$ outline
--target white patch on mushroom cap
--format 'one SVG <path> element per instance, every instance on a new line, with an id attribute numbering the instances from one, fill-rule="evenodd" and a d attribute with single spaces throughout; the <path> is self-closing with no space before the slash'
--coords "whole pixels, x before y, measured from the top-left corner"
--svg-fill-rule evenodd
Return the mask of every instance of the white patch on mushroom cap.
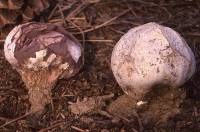
<path id="1" fill-rule="evenodd" d="M 187 44 L 179 34 L 171 29 L 160 25 L 155 23 L 149 23 L 144 25 L 136 27 L 128 31 L 119 41 L 114 48 L 111 59 L 111 67 L 113 72 L 116 79 L 119 84 L 127 94 L 134 96 L 136 94 L 142 94 L 148 91 L 153 85 L 162 84 L 166 84 L 172 86 L 180 86 L 191 77 L 195 70 L 195 61 L 194 56 L 191 50 Z"/>
<path id="2" fill-rule="evenodd" d="M 11 31 L 6 38 L 4 46 L 4 50 L 5 56 L 9 63 L 13 65 L 16 65 L 17 63 L 17 61 L 15 57 L 14 58 L 14 53 L 16 45 L 16 42 L 19 37 L 21 34 L 21 25 L 20 25 L 18 26 L 17 26 L 12 30 Z"/>
<path id="3" fill-rule="evenodd" d="M 76 43 L 70 40 L 67 40 L 68 50 L 70 53 L 72 57 L 75 62 L 79 62 L 78 61 L 81 56 L 81 49 L 79 45 L 78 44 L 74 44 Z"/>
<path id="4" fill-rule="evenodd" d="M 58 67 L 61 69 L 65 70 L 69 68 L 69 64 L 67 63 L 63 63 L 65 64 L 62 64 Z"/>
<path id="5" fill-rule="evenodd" d="M 47 62 L 48 65 L 52 63 L 56 58 L 56 55 L 54 53 L 52 54 L 48 57 Z"/>
<path id="6" fill-rule="evenodd" d="M 44 62 L 44 58 L 47 54 L 47 49 L 44 49 L 36 52 L 36 56 L 37 57 L 33 58 L 32 57 L 28 59 L 30 60 L 26 63 L 27 67 L 28 68 L 32 68 L 36 70 L 37 69 L 41 67 L 46 68 L 48 67 L 48 64 L 45 60 Z"/>

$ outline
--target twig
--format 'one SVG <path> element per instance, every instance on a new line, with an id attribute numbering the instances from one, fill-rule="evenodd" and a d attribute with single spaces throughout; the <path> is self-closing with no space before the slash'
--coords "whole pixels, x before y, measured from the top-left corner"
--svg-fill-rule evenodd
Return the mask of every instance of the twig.
<path id="1" fill-rule="evenodd" d="M 4 43 L 6 41 L 4 40 L 0 40 L 0 42 Z"/>
<path id="2" fill-rule="evenodd" d="M 4 121 L 8 121 L 9 119 L 2 117 L 0 117 L 0 120 Z"/>
<path id="3" fill-rule="evenodd" d="M 83 50 L 85 46 L 85 35 L 82 30 L 82 29 L 77 26 L 77 25 L 67 18 L 65 20 L 65 17 L 61 9 L 60 5 L 58 5 L 59 9 L 60 12 L 65 26 L 67 25 L 66 22 L 66 20 L 74 26 L 80 31 L 82 35 L 82 38 Z"/>
<path id="4" fill-rule="evenodd" d="M 185 35 L 193 36 L 198 37 L 200 37 L 200 33 L 185 33 Z"/>
<path id="5" fill-rule="evenodd" d="M 128 4 L 127 0 L 123 0 L 126 5 L 128 8 L 129 9 L 131 9 L 131 12 L 134 17 L 138 17 L 138 16 L 131 6 L 129 5 L 131 4 Z"/>
<path id="6" fill-rule="evenodd" d="M 81 4 L 74 10 L 69 14 L 68 14 L 67 18 L 75 17 L 77 15 L 83 10 L 87 7 L 89 7 L 87 6 L 91 4 L 89 3 L 83 3 Z"/>
<path id="7" fill-rule="evenodd" d="M 59 122 L 52 125 L 46 128 L 41 129 L 39 132 L 47 132 L 47 131 L 59 126 L 67 122 L 63 121 L 61 122 Z"/>
<path id="8" fill-rule="evenodd" d="M 112 27 L 110 27 L 110 31 L 111 30 L 122 35 L 126 34 L 124 33 L 126 32 L 123 32 Z"/>
<path id="9" fill-rule="evenodd" d="M 172 3 L 168 4 L 169 3 L 160 5 L 161 6 L 178 6 L 179 7 L 188 6 L 197 5 L 193 2 L 186 2 L 180 3 L 176 2 L 178 3 L 174 3 L 170 4 Z"/>
<path id="10" fill-rule="evenodd" d="M 49 16 L 48 15 L 48 20 L 50 20 L 53 16 L 55 12 L 58 7 L 58 3 L 51 12 Z"/>
<path id="11" fill-rule="evenodd" d="M 54 110 L 54 106 L 53 99 L 54 98 L 50 99 L 50 102 L 51 106 L 53 112 Z"/>
<path id="12" fill-rule="evenodd" d="M 168 16 L 166 20 L 159 22 L 161 24 L 168 22 L 172 17 L 172 15 L 168 10 L 166 7 L 159 7 L 166 12 Z"/>
<path id="13" fill-rule="evenodd" d="M 47 22 L 52 23 L 63 21 L 62 20 L 64 19 L 52 19 Z M 71 20 L 85 20 L 85 18 L 68 18 Z"/>
<path id="14" fill-rule="evenodd" d="M 64 97 L 74 97 L 76 95 L 68 95 L 70 94 L 66 95 L 65 94 L 61 96 Z"/>
<path id="15" fill-rule="evenodd" d="M 99 110 L 98 112 L 99 114 L 108 118 L 112 119 L 115 118 L 106 111 L 100 110 Z"/>
<path id="16" fill-rule="evenodd" d="M 134 128 L 132 128 L 132 131 L 135 132 L 139 132 Z"/>
<path id="17" fill-rule="evenodd" d="M 140 132 L 144 132 L 142 131 L 144 130 L 142 122 L 137 112 L 135 110 L 134 112 L 134 116 L 137 118 L 139 126 Z"/>
<path id="18" fill-rule="evenodd" d="M 69 19 L 65 19 L 74 26 L 80 31 L 82 35 L 82 39 L 83 49 L 85 49 L 85 35 L 82 29 L 70 20 Z"/>
<path id="19" fill-rule="evenodd" d="M 77 3 L 79 1 L 74 1 L 74 2 L 66 6 L 62 5 L 62 7 L 60 4 L 60 9 L 59 10 L 55 10 L 58 8 L 59 3 L 57 4 L 56 5 L 53 9 L 48 17 L 48 21 L 49 20 L 55 15 L 57 15 L 61 10 L 62 12 L 68 10 L 69 9 Z M 63 3 L 62 2 L 62 4 L 63 4 Z"/>
<path id="20" fill-rule="evenodd" d="M 100 28 L 104 27 L 108 24 L 120 17 L 124 15 L 130 11 L 132 10 L 130 9 L 128 9 L 126 10 L 117 16 L 112 18 L 112 19 L 109 20 L 99 25 L 95 26 L 94 27 L 83 31 L 85 33 L 93 31 Z M 79 34 L 82 32 L 78 32 L 76 33 L 72 33 L 75 34 Z"/>
<path id="21" fill-rule="evenodd" d="M 75 126 L 71 126 L 71 128 L 77 131 L 82 132 L 90 132 L 88 130 L 84 130 Z"/>
<path id="22" fill-rule="evenodd" d="M 80 0 L 75 0 L 72 2 L 71 3 L 70 2 L 67 2 L 67 6 L 65 6 L 64 5 L 62 6 L 62 11 L 65 11 L 71 8 L 77 3 L 78 3 Z M 63 3 L 64 4 L 64 3 Z M 70 4 L 69 3 L 70 3 Z"/>
<path id="23" fill-rule="evenodd" d="M 129 123 L 130 121 L 130 120 L 123 116 L 119 115 L 117 115 L 117 117 Z"/>
<path id="24" fill-rule="evenodd" d="M 85 42 L 95 42 L 108 43 L 113 43 L 113 40 L 85 40 Z M 83 40 L 78 40 L 81 41 Z"/>
<path id="25" fill-rule="evenodd" d="M 144 5 L 151 6 L 160 6 L 152 2 L 148 2 L 141 0 L 130 0 L 133 2 L 137 2 Z"/>
<path id="26" fill-rule="evenodd" d="M 112 92 L 111 94 L 100 96 L 98 97 L 101 98 L 103 100 L 107 100 L 115 96 L 114 95 Z"/>
<path id="27" fill-rule="evenodd" d="M 73 17 L 75 18 L 70 18 L 70 20 L 85 20 L 87 18 L 83 17 Z"/>
<path id="28" fill-rule="evenodd" d="M 67 24 L 65 18 L 65 17 L 62 10 L 61 9 L 60 5 L 58 4 L 59 11 L 61 15 L 64 25 L 65 27 Z"/>
<path id="29" fill-rule="evenodd" d="M 15 122 L 28 116 L 29 115 L 33 113 L 31 112 L 27 113 L 26 114 L 12 120 L 11 120 L 0 126 L 0 128 L 2 128 L 10 124 Z"/>

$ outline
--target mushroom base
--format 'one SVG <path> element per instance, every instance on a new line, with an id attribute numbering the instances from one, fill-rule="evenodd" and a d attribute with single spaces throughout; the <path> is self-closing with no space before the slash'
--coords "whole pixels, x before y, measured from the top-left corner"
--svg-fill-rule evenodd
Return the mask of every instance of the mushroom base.
<path id="1" fill-rule="evenodd" d="M 180 106 L 183 101 L 185 97 L 185 92 L 181 89 L 164 86 L 158 86 L 160 87 L 156 87 L 150 92 L 140 101 L 139 102 L 135 100 L 129 96 L 125 95 L 123 95 L 116 100 L 112 103 L 110 105 L 108 108 L 108 111 L 115 116 L 127 118 L 137 117 L 136 113 L 138 114 L 141 119 L 142 123 L 145 125 L 153 123 L 165 123 L 169 118 L 174 116 L 179 113 L 180 113 Z"/>

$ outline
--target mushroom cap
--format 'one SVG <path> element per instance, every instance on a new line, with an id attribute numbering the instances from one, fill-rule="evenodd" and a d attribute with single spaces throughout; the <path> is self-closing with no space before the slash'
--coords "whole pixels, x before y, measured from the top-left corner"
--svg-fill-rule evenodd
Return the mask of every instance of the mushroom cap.
<path id="1" fill-rule="evenodd" d="M 63 71 L 62 77 L 68 78 L 72 76 L 78 72 L 81 67 L 83 63 L 83 50 L 78 40 L 69 33 L 63 28 L 55 25 L 41 23 L 31 22 L 29 23 L 23 24 L 15 27 L 8 35 L 5 41 L 4 48 L 5 56 L 8 61 L 12 66 L 18 70 L 26 69 L 34 71 L 44 70 L 48 70 L 50 71 L 54 69 L 54 68 L 59 69 Z"/>
<path id="2" fill-rule="evenodd" d="M 126 94 L 136 98 L 140 98 L 150 91 L 153 86 L 158 85 L 168 85 L 173 87 L 177 87 L 183 84 L 194 74 L 196 66 L 194 65 L 196 64 L 193 52 L 192 51 L 185 41 L 177 32 L 170 28 L 152 22 L 134 28 L 130 30 L 124 35 L 121 38 L 114 48 L 111 59 L 111 67 L 114 75 L 118 83 Z"/>

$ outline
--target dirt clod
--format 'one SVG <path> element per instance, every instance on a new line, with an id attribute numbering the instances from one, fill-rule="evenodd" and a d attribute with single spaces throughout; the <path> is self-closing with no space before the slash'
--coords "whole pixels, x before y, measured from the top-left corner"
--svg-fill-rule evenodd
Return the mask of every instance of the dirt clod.
<path id="1" fill-rule="evenodd" d="M 84 98 L 83 101 L 76 100 L 78 101 L 75 103 L 70 103 L 69 110 L 74 114 L 82 115 L 83 114 L 91 112 L 95 112 L 95 111 L 97 112 L 102 109 L 103 106 L 105 106 L 105 101 L 110 99 L 115 95 L 111 94 L 110 95 L 98 96 L 96 97 Z"/>

